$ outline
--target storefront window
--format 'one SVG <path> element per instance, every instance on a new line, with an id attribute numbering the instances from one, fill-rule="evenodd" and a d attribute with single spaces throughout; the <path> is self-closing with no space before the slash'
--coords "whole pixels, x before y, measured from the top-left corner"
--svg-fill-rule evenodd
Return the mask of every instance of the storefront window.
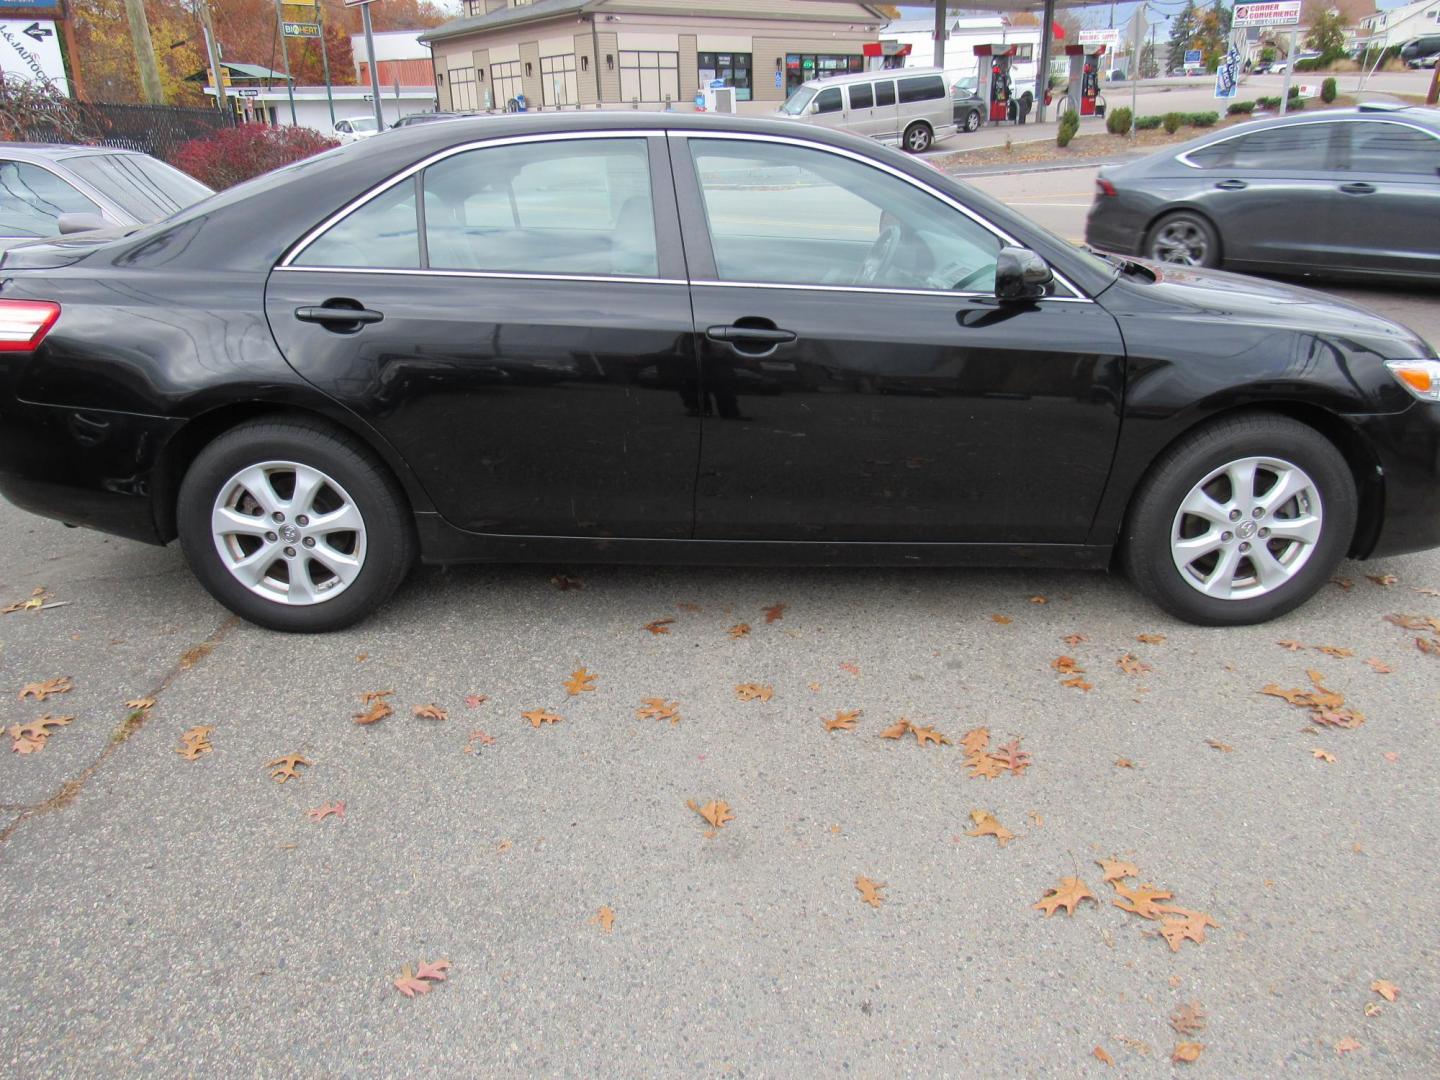
<path id="1" fill-rule="evenodd" d="M 572 53 L 560 55 L 541 57 L 540 62 L 543 103 L 547 106 L 558 106 L 575 105 L 578 101 L 576 80 L 576 66 L 575 57 Z"/>
<path id="2" fill-rule="evenodd" d="M 491 101 L 488 107 L 508 111 L 508 103 L 523 94 L 523 81 L 520 61 L 492 63 L 490 70 L 491 74 Z"/>
<path id="3" fill-rule="evenodd" d="M 864 71 L 864 58 L 860 55 L 836 54 L 786 54 L 786 85 L 787 95 L 804 82 L 812 79 L 829 77 L 849 73 L 856 73 Z"/>
<path id="4" fill-rule="evenodd" d="M 715 79 L 723 80 L 725 85 L 735 88 L 735 100 L 740 101 L 752 100 L 751 66 L 752 62 L 752 53 L 730 53 L 702 52 L 697 54 L 698 66 L 698 85 L 705 88 Z"/>
<path id="5" fill-rule="evenodd" d="M 621 101 L 660 102 L 677 100 L 679 96 L 678 63 L 678 52 L 634 51 L 620 51 L 619 57 Z"/>
<path id="6" fill-rule="evenodd" d="M 476 71 L 472 66 L 462 68 L 449 68 L 451 108 L 458 112 L 476 111 L 477 107 Z"/>

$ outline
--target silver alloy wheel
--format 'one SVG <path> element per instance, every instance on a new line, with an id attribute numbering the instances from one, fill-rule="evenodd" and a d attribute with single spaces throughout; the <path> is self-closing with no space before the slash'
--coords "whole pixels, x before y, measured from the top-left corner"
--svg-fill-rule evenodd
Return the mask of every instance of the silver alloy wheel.
<path id="1" fill-rule="evenodd" d="M 1277 458 L 1246 457 L 1221 466 L 1192 487 L 1175 515 L 1171 533 L 1171 556 L 1183 580 L 1202 594 L 1222 600 L 1244 600 L 1268 594 L 1294 577 L 1311 557 L 1322 535 L 1323 509 L 1317 486 L 1300 467 Z"/>
<path id="2" fill-rule="evenodd" d="M 929 130 L 924 124 L 916 124 L 910 130 L 907 137 L 908 149 L 915 153 L 923 152 L 929 147 L 931 139 Z"/>
<path id="3" fill-rule="evenodd" d="M 1165 223 L 1156 233 L 1152 245 L 1151 257 L 1157 261 L 1192 266 L 1204 266 L 1208 255 L 1209 241 L 1200 226 L 1189 220 L 1179 219 Z"/>
<path id="4" fill-rule="evenodd" d="M 229 572 L 252 593 L 282 604 L 302 606 L 326 602 L 343 592 L 359 576 L 366 554 L 366 525 L 352 497 L 332 478 L 311 466 L 289 461 L 265 461 L 240 470 L 221 487 L 213 506 L 211 528 L 216 549 Z"/>
<path id="5" fill-rule="evenodd" d="M 979 129 L 980 123 L 980 115 L 978 111 L 973 110 L 966 116 L 965 127 L 965 131 L 971 133 Z"/>

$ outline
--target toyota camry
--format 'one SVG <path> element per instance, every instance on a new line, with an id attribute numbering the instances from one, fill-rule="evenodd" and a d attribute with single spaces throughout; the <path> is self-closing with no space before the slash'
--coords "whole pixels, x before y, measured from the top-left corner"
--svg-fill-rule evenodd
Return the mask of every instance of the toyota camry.
<path id="1" fill-rule="evenodd" d="M 348 625 L 378 608 L 416 562 L 483 560 L 1124 567 L 1138 587 L 1175 616 L 1211 626 L 1264 621 L 1302 604 L 1346 557 L 1390 555 L 1440 544 L 1440 363 L 1433 348 L 1396 322 L 1310 292 L 1210 271 L 1097 256 L 1067 244 L 960 182 L 866 139 L 775 121 L 646 113 L 559 113 L 425 124 L 328 152 L 214 196 L 153 226 L 18 247 L 0 264 L 0 490 L 17 505 L 59 520 L 161 545 L 177 538 L 194 572 L 220 603 L 267 628 L 314 632 Z"/>

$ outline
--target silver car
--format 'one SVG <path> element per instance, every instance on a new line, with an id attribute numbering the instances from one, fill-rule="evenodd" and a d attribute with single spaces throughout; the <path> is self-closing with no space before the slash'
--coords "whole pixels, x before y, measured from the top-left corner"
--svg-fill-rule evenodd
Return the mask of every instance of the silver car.
<path id="1" fill-rule="evenodd" d="M 49 144 L 0 143 L 0 251 L 22 242 L 88 230 L 146 224 L 160 220 L 213 194 L 210 188 L 182 172 L 144 153 L 112 148 Z"/>
<path id="2" fill-rule="evenodd" d="M 1086 227 L 1086 243 L 1095 248 L 1165 262 L 1257 272 L 1344 277 L 1384 276 L 1440 282 L 1440 109 L 1372 104 L 1252 122 L 1226 128 L 1132 162 L 1101 168 Z"/>
<path id="3" fill-rule="evenodd" d="M 936 140 L 956 132 L 956 116 L 942 71 L 931 68 L 916 69 L 886 69 L 811 80 L 796 88 L 779 110 L 781 116 L 876 139 L 888 145 L 896 145 L 916 154 L 929 150 Z"/>

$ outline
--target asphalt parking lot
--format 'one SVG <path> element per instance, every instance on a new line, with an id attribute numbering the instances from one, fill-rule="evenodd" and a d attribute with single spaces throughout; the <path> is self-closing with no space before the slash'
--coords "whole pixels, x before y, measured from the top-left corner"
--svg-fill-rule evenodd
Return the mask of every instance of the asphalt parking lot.
<path id="1" fill-rule="evenodd" d="M 11 1076 L 649 1075 L 1108 1075 L 1163 1076 L 1421 1076 L 1439 1071 L 1435 869 L 1438 657 L 1418 646 L 1439 638 L 1440 553 L 1347 565 L 1308 607 L 1265 627 L 1207 631 L 1166 618 L 1116 577 L 1079 573 L 518 566 L 418 569 L 393 603 L 357 628 L 324 637 L 281 637 L 234 621 L 199 590 L 179 554 L 43 522 L 0 504 L 0 607 L 39 595 L 41 608 L 0 615 L 0 720 L 8 729 L 62 716 L 37 751 L 0 756 L 0 901 L 9 923 L 0 1065 Z M 1362 290 L 1436 341 L 1434 297 L 1394 290 Z M 412 999 L 394 987 L 405 966 L 447 959 L 448 977 Z M 1095 896 L 1048 918 L 1034 905 L 1072 877 Z M 363 694 L 389 690 L 394 714 L 362 727 Z M 1018 766 L 985 780 L 965 760 L 984 760 L 982 727 L 990 755 Z M 880 737 L 903 719 L 949 740 Z M 677 722 L 636 715 L 652 697 L 676 706 Z M 969 835 L 984 810 L 1015 838 Z M 295 753 L 310 763 L 279 784 L 272 763 Z M 718 829 L 696 812 L 719 800 L 735 815 Z M 1323 713 L 1262 692 L 1265 687 L 1311 695 Z M 26 687 L 57 678 L 74 686 L 37 701 Z M 207 727 L 208 752 L 180 754 L 194 728 Z M 562 684 L 583 667 L 595 686 L 571 695 Z M 1103 858 L 1133 864 L 1111 884 Z M 33 726 L 4 741 L 35 743 Z"/>

